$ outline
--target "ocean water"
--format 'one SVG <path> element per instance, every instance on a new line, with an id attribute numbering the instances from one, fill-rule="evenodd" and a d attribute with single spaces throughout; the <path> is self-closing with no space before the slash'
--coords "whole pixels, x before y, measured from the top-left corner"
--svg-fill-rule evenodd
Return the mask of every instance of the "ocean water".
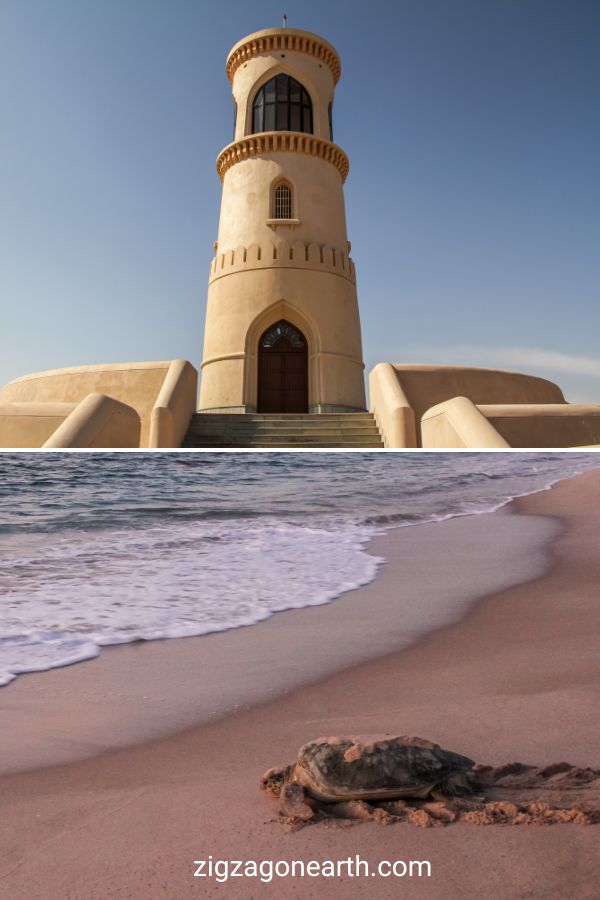
<path id="1" fill-rule="evenodd" d="M 1 454 L 0 467 L 0 686 L 24 672 L 41 671 L 95 657 L 103 645 L 202 634 L 258 623 L 280 610 L 322 604 L 371 581 L 383 561 L 367 551 L 368 540 L 383 530 L 492 511 L 517 496 L 541 490 L 568 476 L 600 465 L 598 457 L 590 453 L 402 454 L 112 454 Z"/>

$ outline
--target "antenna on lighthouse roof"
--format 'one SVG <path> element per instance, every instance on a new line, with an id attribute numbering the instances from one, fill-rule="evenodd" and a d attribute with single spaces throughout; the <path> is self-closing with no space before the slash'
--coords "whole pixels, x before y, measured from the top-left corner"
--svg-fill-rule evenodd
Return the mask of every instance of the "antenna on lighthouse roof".
<path id="1" fill-rule="evenodd" d="M 286 13 L 283 13 L 283 17 L 282 15 L 283 21 L 283 28 L 285 28 L 287 24 L 287 18 L 288 18 Z"/>

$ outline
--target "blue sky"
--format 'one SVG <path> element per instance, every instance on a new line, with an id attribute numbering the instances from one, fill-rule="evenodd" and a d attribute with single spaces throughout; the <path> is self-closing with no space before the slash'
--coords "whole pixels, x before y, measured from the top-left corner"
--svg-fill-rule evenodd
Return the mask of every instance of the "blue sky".
<path id="1" fill-rule="evenodd" d="M 0 383 L 30 371 L 87 363 L 185 357 L 198 366 L 201 356 L 208 269 L 218 225 L 220 185 L 213 163 L 230 138 L 232 106 L 224 66 L 229 49 L 242 35 L 279 24 L 284 9 L 292 26 L 320 33 L 340 50 L 343 71 L 334 109 L 335 137 L 352 162 L 346 189 L 348 228 L 356 264 L 367 370 L 379 361 L 461 362 L 524 370 L 559 381 L 570 400 L 600 401 L 600 116 L 600 4 L 594 0 L 393 0 L 356 4 L 327 0 L 297 3 L 231 0 L 226 4 L 187 0 L 0 0 Z"/>

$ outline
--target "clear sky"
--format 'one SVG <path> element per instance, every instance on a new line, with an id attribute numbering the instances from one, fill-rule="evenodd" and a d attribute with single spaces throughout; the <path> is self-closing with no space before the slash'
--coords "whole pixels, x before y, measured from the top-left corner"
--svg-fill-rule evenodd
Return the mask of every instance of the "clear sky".
<path id="1" fill-rule="evenodd" d="M 252 31 L 279 25 L 284 10 L 291 26 L 319 33 L 338 48 L 343 64 L 334 110 L 335 139 L 349 155 L 352 170 L 346 184 L 348 228 L 356 264 L 367 370 L 378 361 L 459 362 L 524 370 L 559 381 L 570 400 L 600 400 L 600 2 L 596 0 L 313 0 L 230 0 L 222 4 L 201 0 L 0 0 L 0 383 L 34 370 L 87 363 L 183 357 L 200 364 L 208 271 L 218 224 L 220 184 L 214 165 L 219 150 L 231 140 L 232 106 L 224 65 L 230 46 Z"/>

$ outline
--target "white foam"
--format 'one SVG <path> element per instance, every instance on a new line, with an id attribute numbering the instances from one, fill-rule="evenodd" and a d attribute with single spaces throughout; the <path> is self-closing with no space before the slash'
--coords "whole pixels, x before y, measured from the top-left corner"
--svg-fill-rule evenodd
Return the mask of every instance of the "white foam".
<path id="1" fill-rule="evenodd" d="M 323 604 L 374 579 L 380 561 L 364 551 L 367 541 L 381 530 L 485 513 L 498 509 L 514 497 L 546 489 L 561 478 L 597 464 L 594 454 L 565 456 L 510 454 L 363 455 L 359 457 L 286 457 L 282 460 L 251 455 L 241 463 L 219 457 L 203 468 L 195 457 L 170 457 L 171 465 L 151 456 L 131 457 L 122 469 L 120 458 L 75 456 L 57 466 L 53 457 L 38 455 L 26 467 L 13 497 L 15 462 L 0 482 L 5 512 L 1 539 L 0 604 L 0 685 L 9 683 L 17 674 L 61 666 L 96 656 L 102 646 L 142 640 L 200 635 L 255 624 L 282 610 Z M 192 462 L 193 479 L 181 478 L 179 462 Z M 419 614 L 427 622 L 427 609 Z"/>
<path id="2" fill-rule="evenodd" d="M 28 535 L 24 541 L 12 540 L 4 560 L 10 573 L 2 579 L 4 591 L 2 637 L 0 641 L 0 684 L 7 684 L 16 674 L 47 669 L 94 657 L 101 646 L 143 640 L 200 635 L 256 623 L 281 610 L 323 604 L 374 579 L 380 561 L 363 550 L 376 528 L 349 522 L 339 527 L 314 527 L 273 518 L 196 522 L 121 531 Z"/>

